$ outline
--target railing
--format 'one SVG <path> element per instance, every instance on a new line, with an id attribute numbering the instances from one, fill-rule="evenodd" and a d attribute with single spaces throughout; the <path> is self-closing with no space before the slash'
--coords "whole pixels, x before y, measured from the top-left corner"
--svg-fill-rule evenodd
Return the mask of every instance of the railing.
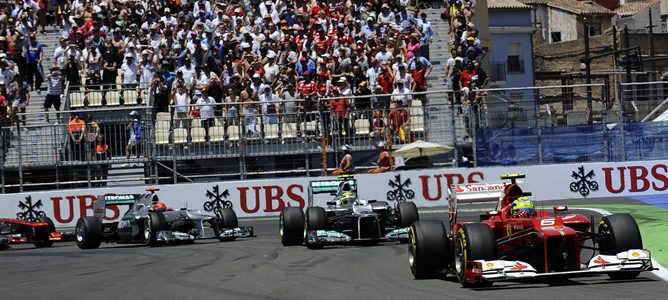
<path id="1" fill-rule="evenodd" d="M 432 158 L 419 166 L 442 165 L 458 166 L 459 158 L 466 155 L 474 166 L 536 164 L 588 161 L 616 161 L 636 159 L 663 159 L 668 157 L 667 120 L 668 95 L 664 92 L 664 82 L 624 84 L 611 88 L 603 84 L 477 90 L 469 91 L 434 91 L 412 94 L 412 100 L 399 109 L 388 104 L 393 95 L 373 95 L 369 97 L 348 97 L 352 106 L 344 113 L 337 114 L 330 105 L 333 98 L 323 98 L 312 104 L 302 100 L 273 102 L 279 105 L 274 110 L 262 102 L 218 103 L 213 105 L 213 118 L 205 120 L 190 113 L 199 105 L 169 106 L 170 112 L 155 112 L 149 95 L 139 106 L 133 101 L 104 106 L 95 101 L 59 113 L 60 124 L 29 124 L 26 128 L 20 123 L 0 130 L 4 142 L 0 150 L 3 193 L 28 189 L 186 182 L 246 178 L 296 176 L 319 176 L 332 170 L 340 159 L 337 149 L 344 144 L 352 145 L 358 172 L 363 172 L 377 159 L 376 144 L 384 140 L 395 150 L 415 140 L 422 140 L 453 146 L 453 153 Z M 91 115 L 105 137 L 111 153 L 110 159 L 102 160 L 95 155 L 90 140 L 79 146 L 69 137 L 67 121 L 72 113 L 77 113 L 84 119 Z M 138 110 L 142 118 L 141 154 L 134 152 L 127 158 L 129 111 Z M 99 92 L 75 91 L 68 94 L 65 107 L 81 98 Z M 24 114 L 30 119 L 41 112 Z M 188 113 L 175 113 L 183 108 Z"/>

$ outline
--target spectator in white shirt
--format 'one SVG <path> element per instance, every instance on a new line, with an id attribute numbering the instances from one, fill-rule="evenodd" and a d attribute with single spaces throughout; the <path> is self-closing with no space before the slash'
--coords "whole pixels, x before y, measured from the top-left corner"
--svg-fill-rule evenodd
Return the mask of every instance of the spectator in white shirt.
<path id="1" fill-rule="evenodd" d="M 127 92 L 126 89 L 132 89 L 136 87 L 138 83 L 138 67 L 134 60 L 134 57 L 130 54 L 125 54 L 125 60 L 121 66 L 121 70 L 122 84 L 123 90 L 121 94 L 120 104 L 123 105 L 125 102 L 125 98 L 124 94 Z"/>
<path id="2" fill-rule="evenodd" d="M 196 104 L 200 114 L 201 125 L 205 131 L 205 141 L 209 143 L 209 128 L 214 126 L 214 110 L 215 101 L 213 98 L 202 93 L 198 90 L 196 90 L 195 93 L 198 98 Z"/>
<path id="3" fill-rule="evenodd" d="M 271 92 L 270 86 L 266 85 L 263 90 L 263 93 L 259 95 L 259 101 L 261 102 L 262 108 L 263 120 L 263 124 L 278 124 L 278 115 L 277 117 L 279 103 L 276 103 L 277 100 L 279 100 L 277 96 Z"/>
<path id="4" fill-rule="evenodd" d="M 403 107 L 408 107 L 411 105 L 412 99 L 411 93 L 409 89 L 405 87 L 403 82 L 402 81 L 399 81 L 395 82 L 395 88 L 392 94 L 391 98 L 392 102 L 396 103 L 397 101 L 401 101 Z"/>

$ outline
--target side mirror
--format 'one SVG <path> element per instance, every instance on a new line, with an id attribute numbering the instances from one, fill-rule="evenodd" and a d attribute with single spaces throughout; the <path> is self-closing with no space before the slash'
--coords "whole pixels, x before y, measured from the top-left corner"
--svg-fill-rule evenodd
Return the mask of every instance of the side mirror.
<path id="1" fill-rule="evenodd" d="M 554 216 L 556 216 L 559 212 L 563 212 L 568 211 L 568 207 L 566 206 L 554 206 L 553 208 Z"/>
<path id="2" fill-rule="evenodd" d="M 367 200 L 368 205 L 369 204 L 378 202 L 376 201 L 378 200 Z"/>
<path id="3" fill-rule="evenodd" d="M 332 206 L 336 205 L 336 202 L 334 201 L 329 201 L 331 202 L 326 202 L 326 205 Z"/>
<path id="4" fill-rule="evenodd" d="M 494 211 L 488 211 L 487 210 L 486 215 L 491 217 L 494 216 L 498 216 L 502 213 L 501 212 L 497 210 L 492 210 Z"/>

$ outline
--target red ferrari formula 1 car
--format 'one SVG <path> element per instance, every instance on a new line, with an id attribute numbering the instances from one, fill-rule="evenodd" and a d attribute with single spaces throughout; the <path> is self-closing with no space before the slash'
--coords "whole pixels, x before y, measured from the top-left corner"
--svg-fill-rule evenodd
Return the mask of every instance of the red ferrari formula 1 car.
<path id="1" fill-rule="evenodd" d="M 55 241 L 63 240 L 65 234 L 58 232 L 56 232 L 54 224 L 50 218 L 46 217 L 39 217 L 37 222 L 31 222 L 22 220 L 5 218 L 0 218 L 0 248 L 5 248 L 10 244 L 15 244 L 32 243 L 37 247 L 51 247 Z"/>
<path id="2" fill-rule="evenodd" d="M 525 178 L 523 174 L 509 174 L 500 178 L 512 182 L 461 187 L 453 185 L 449 192 L 449 227 L 439 221 L 416 221 L 411 227 L 409 233 L 409 264 L 415 278 L 427 278 L 444 274 L 455 274 L 464 287 L 486 287 L 497 281 L 521 281 L 541 278 L 590 276 L 594 274 L 606 274 L 613 279 L 628 279 L 637 277 L 640 272 L 653 270 L 650 251 L 644 250 L 639 229 L 634 219 L 628 214 L 619 214 L 603 217 L 595 231 L 593 217 L 569 213 L 566 206 L 554 206 L 552 213 L 545 210 L 518 210 L 519 206 L 529 202 L 528 197 L 532 194 L 524 192 L 517 182 L 517 178 Z M 497 202 L 496 208 L 481 216 L 480 222 L 457 222 L 458 203 Z"/>

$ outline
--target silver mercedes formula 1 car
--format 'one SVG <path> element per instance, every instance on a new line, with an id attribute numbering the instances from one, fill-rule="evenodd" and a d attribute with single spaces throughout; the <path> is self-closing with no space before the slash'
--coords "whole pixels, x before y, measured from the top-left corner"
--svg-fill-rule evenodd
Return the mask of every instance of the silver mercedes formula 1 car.
<path id="1" fill-rule="evenodd" d="M 419 218 L 417 208 L 413 202 L 399 202 L 393 207 L 387 201 L 362 200 L 357 197 L 357 181 L 352 177 L 347 176 L 332 180 L 313 181 L 309 183 L 308 194 L 308 206 L 304 213 L 300 207 L 285 207 L 280 214 L 280 235 L 282 244 L 286 246 L 303 244 L 310 248 L 319 248 L 329 244 L 370 243 L 375 243 L 385 241 L 395 241 L 406 242 L 408 238 L 408 228 Z M 326 193 L 334 195 L 334 201 L 326 202 L 326 207 L 314 206 L 314 195 Z"/>
<path id="2" fill-rule="evenodd" d="M 221 241 L 228 241 L 243 237 L 253 237 L 253 227 L 239 227 L 236 213 L 230 208 L 225 208 L 215 213 L 210 213 L 197 210 L 171 210 L 159 201 L 156 188 L 149 188 L 147 194 L 132 194 L 99 196 L 94 202 L 94 216 L 81 217 L 77 222 L 75 232 L 76 244 L 82 249 L 91 249 L 98 248 L 102 242 L 113 243 L 141 243 L 151 246 L 159 246 L 166 243 L 193 243 L 196 239 L 217 238 Z M 103 223 L 106 208 L 113 205 L 129 207 L 119 222 Z"/>

